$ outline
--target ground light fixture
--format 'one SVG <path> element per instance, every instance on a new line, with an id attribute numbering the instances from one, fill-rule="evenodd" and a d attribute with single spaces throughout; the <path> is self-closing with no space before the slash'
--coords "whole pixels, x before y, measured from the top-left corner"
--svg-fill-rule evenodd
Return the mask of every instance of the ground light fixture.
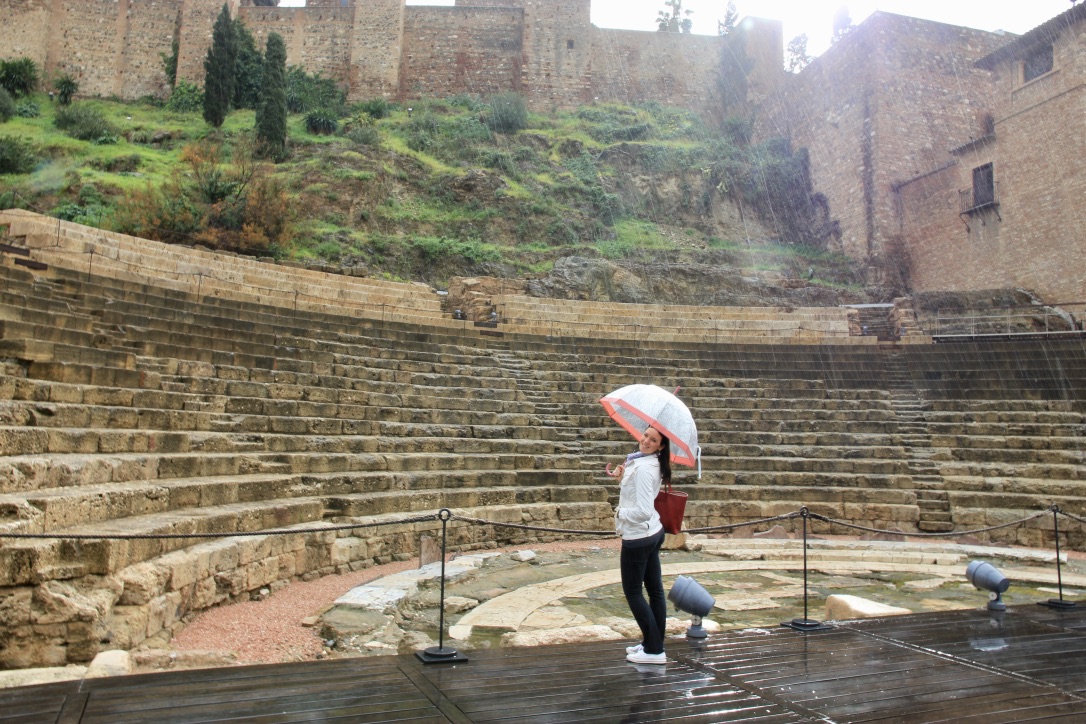
<path id="1" fill-rule="evenodd" d="M 691 614 L 691 624 L 686 633 L 688 638 L 703 639 L 707 637 L 707 633 L 702 624 L 702 619 L 711 611 L 715 604 L 715 599 L 699 584 L 692 578 L 680 575 L 676 579 L 668 595 L 677 610 Z"/>
<path id="2" fill-rule="evenodd" d="M 971 561 L 966 570 L 967 580 L 979 590 L 985 590 L 989 592 L 989 601 L 986 608 L 990 611 L 1006 611 L 1006 606 L 1001 599 L 1001 595 L 1008 590 L 1010 583 L 1009 579 L 989 563 L 982 561 Z"/>

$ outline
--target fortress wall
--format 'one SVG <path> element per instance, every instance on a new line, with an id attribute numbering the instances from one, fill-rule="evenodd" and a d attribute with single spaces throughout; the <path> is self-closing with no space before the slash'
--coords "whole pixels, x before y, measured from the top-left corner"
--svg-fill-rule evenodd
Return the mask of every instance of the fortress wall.
<path id="1" fill-rule="evenodd" d="M 45 67 L 47 61 L 48 45 L 47 40 L 52 29 L 50 23 L 50 0 L 0 0 L 0 13 L 5 18 L 0 24 L 0 58 L 6 59 L 24 57 L 29 57 L 41 68 Z"/>
<path id="2" fill-rule="evenodd" d="M 44 75 L 48 78 L 55 71 L 68 72 L 79 81 L 81 94 L 96 95 L 111 95 L 116 85 L 115 79 L 123 63 L 122 46 L 117 37 L 127 34 L 125 27 L 128 13 L 113 0 L 87 0 L 79 3 L 64 3 L 59 12 L 52 17 L 49 33 L 50 41 L 61 37 L 63 45 L 58 48 L 50 47 L 48 66 Z"/>
<path id="3" fill-rule="evenodd" d="M 240 9 L 240 17 L 257 40 L 259 49 L 263 52 L 268 35 L 273 32 L 278 33 L 283 39 L 287 49 L 287 65 L 302 65 L 311 73 L 318 73 L 344 83 L 349 79 L 354 9 L 347 7 L 294 8 L 244 7 Z"/>
<path id="4" fill-rule="evenodd" d="M 404 45 L 404 25 L 405 9 L 404 0 L 366 0 L 366 2 L 355 5 L 349 74 L 349 94 L 352 99 L 362 99 L 376 97 L 394 97 L 399 94 L 400 82 L 400 66 Z"/>
<path id="5" fill-rule="evenodd" d="M 721 44 L 720 39 L 713 36 L 687 35 L 646 31 L 595 30 L 593 34 L 591 62 L 592 74 L 591 92 L 593 99 L 629 103 L 650 99 L 695 110 L 709 111 L 719 99 L 717 66 Z"/>
<path id="6" fill-rule="evenodd" d="M 130 7 L 126 16 L 123 57 L 118 61 L 118 67 L 111 93 L 120 97 L 135 98 L 151 95 L 161 97 L 168 95 L 169 87 L 161 57 L 171 54 L 173 40 L 179 29 L 181 0 L 128 0 Z"/>
<path id="7" fill-rule="evenodd" d="M 412 98 L 424 96 L 445 96 L 466 93 L 484 96 L 509 91 L 522 92 L 522 41 L 524 29 L 524 14 L 522 10 L 511 8 L 441 7 L 412 7 L 407 9 L 404 25 L 404 53 L 401 62 L 401 95 Z"/>
<path id="8" fill-rule="evenodd" d="M 224 4 L 228 6 L 232 18 L 237 16 L 239 0 L 183 0 L 180 40 L 177 74 L 179 79 L 202 86 L 205 73 L 203 63 L 211 43 L 214 23 Z"/>
<path id="9" fill-rule="evenodd" d="M 524 84 L 527 102 L 532 109 L 547 111 L 559 107 L 572 107 L 592 101 L 592 41 L 595 30 L 590 22 L 590 0 L 551 0 L 547 3 L 524 3 Z"/>

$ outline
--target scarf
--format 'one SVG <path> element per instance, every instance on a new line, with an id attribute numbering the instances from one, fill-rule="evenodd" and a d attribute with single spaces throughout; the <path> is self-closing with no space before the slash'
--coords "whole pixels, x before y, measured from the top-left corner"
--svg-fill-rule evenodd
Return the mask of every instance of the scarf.
<path id="1" fill-rule="evenodd" d="M 627 456 L 624 464 L 628 465 L 628 464 L 637 459 L 649 456 L 639 451 L 636 452 L 632 453 Z"/>

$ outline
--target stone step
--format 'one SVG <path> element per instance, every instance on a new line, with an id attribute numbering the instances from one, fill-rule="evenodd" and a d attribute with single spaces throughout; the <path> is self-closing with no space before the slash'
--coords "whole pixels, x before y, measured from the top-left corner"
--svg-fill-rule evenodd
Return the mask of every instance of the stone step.
<path id="1" fill-rule="evenodd" d="M 927 521 L 923 520 L 917 523 L 917 527 L 921 532 L 938 533 L 947 533 L 955 530 L 955 525 L 953 522 L 939 521 Z"/>

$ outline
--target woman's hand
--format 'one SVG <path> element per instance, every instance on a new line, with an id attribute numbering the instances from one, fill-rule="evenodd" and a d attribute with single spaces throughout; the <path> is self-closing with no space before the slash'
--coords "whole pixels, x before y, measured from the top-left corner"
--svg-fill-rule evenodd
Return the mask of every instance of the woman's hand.
<path id="1" fill-rule="evenodd" d="M 608 463 L 605 470 L 608 475 L 613 478 L 621 478 L 624 472 L 625 468 L 625 464 L 621 464 L 612 472 L 610 463 Z"/>

